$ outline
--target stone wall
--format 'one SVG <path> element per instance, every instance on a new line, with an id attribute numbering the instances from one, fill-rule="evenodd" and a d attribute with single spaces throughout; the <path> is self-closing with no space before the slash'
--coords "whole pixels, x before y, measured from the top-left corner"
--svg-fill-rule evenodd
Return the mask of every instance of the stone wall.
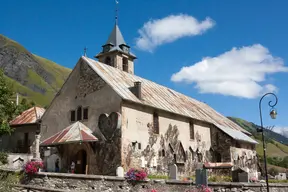
<path id="1" fill-rule="evenodd" d="M 210 129 L 209 124 L 197 121 L 191 122 L 193 120 L 162 111 L 156 111 L 159 117 L 159 133 L 157 134 L 153 132 L 153 115 L 155 109 L 124 102 L 122 105 L 122 165 L 127 172 L 129 168 L 135 167 L 134 168 L 144 167 L 148 169 L 150 173 L 166 174 L 168 171 L 168 165 L 172 163 L 177 163 L 179 173 L 185 175 L 191 175 L 194 171 L 197 162 L 209 161 L 206 157 L 206 152 L 210 150 L 211 144 Z M 193 123 L 194 134 L 194 138 L 190 139 L 190 123 Z"/>
<path id="2" fill-rule="evenodd" d="M 151 192 L 153 188 L 159 192 L 188 192 L 196 187 L 192 182 L 183 181 L 167 180 L 157 180 L 141 182 L 134 185 L 127 183 L 124 178 L 108 176 L 85 175 L 67 174 L 43 173 L 39 173 L 29 181 L 26 181 L 24 184 L 28 185 L 49 188 L 52 189 L 60 189 L 70 191 L 84 192 L 88 191 L 99 192 L 132 192 Z M 216 192 L 220 191 L 227 192 L 240 192 L 244 191 L 255 192 L 262 192 L 266 191 L 265 184 L 233 183 L 209 183 L 209 187 L 210 187 Z M 288 191 L 288 184 L 270 184 L 270 192 L 284 192 Z"/>
<path id="3" fill-rule="evenodd" d="M 54 99 L 49 107 L 46 111 L 42 118 L 41 133 L 41 141 L 45 140 L 58 132 L 66 128 L 77 120 L 77 111 L 78 107 L 88 108 L 88 119 L 84 119 L 82 118 L 81 122 L 91 129 L 98 139 L 104 139 L 103 135 L 98 127 L 98 117 L 103 113 L 120 112 L 121 99 L 111 87 L 103 81 L 103 80 L 86 62 L 81 59 L 77 64 L 71 73 L 68 79 Z M 72 110 L 76 112 L 76 117 L 75 121 L 71 122 L 71 112 Z M 85 116 L 81 111 L 82 117 Z"/>

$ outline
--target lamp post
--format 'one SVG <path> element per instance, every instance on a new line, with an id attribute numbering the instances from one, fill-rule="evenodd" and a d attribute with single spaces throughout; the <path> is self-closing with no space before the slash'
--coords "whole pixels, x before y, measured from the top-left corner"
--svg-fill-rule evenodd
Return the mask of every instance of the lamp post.
<path id="1" fill-rule="evenodd" d="M 262 96 L 259 102 L 260 119 L 261 123 L 261 129 L 256 130 L 259 132 L 262 132 L 263 151 L 264 158 L 265 174 L 266 180 L 266 184 L 267 192 L 269 192 L 268 174 L 267 169 L 266 149 L 266 147 L 264 133 L 263 122 L 262 118 L 261 103 L 264 97 L 268 95 L 271 95 L 275 97 L 275 101 L 273 105 L 271 100 L 268 104 L 271 108 L 270 113 L 270 115 L 272 119 L 276 119 L 277 113 L 274 107 L 277 104 L 278 100 L 277 96 L 273 93 L 266 93 L 266 94 Z"/>

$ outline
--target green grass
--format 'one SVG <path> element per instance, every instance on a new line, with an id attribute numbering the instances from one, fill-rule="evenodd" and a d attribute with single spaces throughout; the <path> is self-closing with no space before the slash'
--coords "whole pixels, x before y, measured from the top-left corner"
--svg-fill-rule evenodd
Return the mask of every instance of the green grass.
<path id="1" fill-rule="evenodd" d="M 36 55 L 32 54 L 32 58 L 47 72 L 48 72 L 51 77 L 52 81 L 47 83 L 44 78 L 39 75 L 32 69 L 28 69 L 28 74 L 25 79 L 25 83 L 21 84 L 15 80 L 10 78 L 6 76 L 6 78 L 13 86 L 13 91 L 18 92 L 21 96 L 21 98 L 26 98 L 31 101 L 32 99 L 36 104 L 41 106 L 45 106 L 49 105 L 52 100 L 57 92 L 61 87 L 72 70 L 61 66 L 56 63 L 49 60 Z M 0 34 L 0 41 L 4 42 L 4 46 L 9 46 L 15 48 L 19 53 L 23 53 L 30 54 L 28 50 L 26 50 L 23 46 L 16 42 Z M 31 88 L 37 87 L 37 89 L 33 89 Z"/>
<path id="2" fill-rule="evenodd" d="M 273 158 L 274 157 L 283 158 L 288 156 L 288 144 L 288 139 L 281 135 L 272 131 L 268 131 L 266 137 L 268 144 L 267 142 L 267 146 L 266 153 L 267 157 Z M 257 132 L 257 128 L 261 128 L 259 126 L 251 122 L 249 122 L 240 118 L 232 117 L 227 117 L 231 120 L 246 130 L 250 132 L 253 136 L 252 138 L 256 140 L 260 144 L 256 145 L 256 150 L 258 155 L 263 157 L 263 144 L 261 140 L 261 134 Z M 268 169 L 273 168 L 277 169 L 280 172 L 286 172 L 286 168 L 280 167 L 273 165 L 268 164 Z M 285 144 L 282 143 L 287 143 Z"/>
<path id="3" fill-rule="evenodd" d="M 274 144 L 272 143 L 268 143 L 267 145 L 266 154 L 267 152 L 267 157 L 283 157 L 288 156 L 288 152 L 287 154 L 285 151 L 288 151 L 288 146 L 284 145 L 280 147 L 282 147 L 282 149 L 278 147 Z M 256 150 L 258 155 L 263 156 L 263 145 L 262 141 L 258 140 L 256 141 L 260 144 L 256 145 Z"/>
<path id="4" fill-rule="evenodd" d="M 29 53 L 24 47 L 17 42 L 13 40 L 8 38 L 3 35 L 0 34 L 0 40 L 3 39 L 4 39 L 5 43 L 4 46 L 8 46 L 16 48 L 19 52 Z"/>
<path id="5" fill-rule="evenodd" d="M 65 81 L 66 77 L 67 78 L 71 71 L 71 69 L 67 68 L 64 67 L 57 64 L 56 63 L 49 60 L 36 55 L 33 55 L 35 58 L 42 66 L 45 70 L 50 72 L 53 76 L 55 78 L 55 82 L 52 85 L 53 88 L 56 89 L 62 86 Z"/>

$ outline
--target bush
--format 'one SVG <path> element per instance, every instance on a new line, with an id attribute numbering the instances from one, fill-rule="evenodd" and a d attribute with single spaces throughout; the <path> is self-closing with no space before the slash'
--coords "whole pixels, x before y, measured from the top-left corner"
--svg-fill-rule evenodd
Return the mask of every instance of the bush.
<path id="1" fill-rule="evenodd" d="M 273 167 L 268 170 L 268 174 L 273 175 L 271 176 L 275 176 L 278 175 L 279 171 L 275 168 Z"/>
<path id="2" fill-rule="evenodd" d="M 126 174 L 126 179 L 130 181 L 142 181 L 146 179 L 147 178 L 147 174 L 146 171 L 138 169 L 131 168 Z"/>
<path id="3" fill-rule="evenodd" d="M 3 164 L 8 164 L 8 154 L 4 152 L 0 152 L 0 162 Z"/>
<path id="4" fill-rule="evenodd" d="M 40 170 L 38 169 L 43 169 L 44 165 L 43 166 L 43 162 L 35 161 L 30 161 L 26 163 L 24 167 L 24 170 L 25 174 L 31 175 L 34 174 Z"/>
<path id="5" fill-rule="evenodd" d="M 8 192 L 12 191 L 13 185 L 19 183 L 19 182 L 22 177 L 22 175 L 18 173 L 12 173 L 4 172 L 0 172 L 0 191 L 3 192 L 1 191 L 6 192 Z"/>
<path id="6" fill-rule="evenodd" d="M 165 179 L 166 180 L 170 178 L 166 175 L 148 175 L 148 178 L 151 179 Z"/>
<path id="7" fill-rule="evenodd" d="M 211 182 L 232 182 L 232 178 L 229 176 L 225 176 L 215 175 L 211 175 L 210 177 L 209 175 L 208 181 Z"/>

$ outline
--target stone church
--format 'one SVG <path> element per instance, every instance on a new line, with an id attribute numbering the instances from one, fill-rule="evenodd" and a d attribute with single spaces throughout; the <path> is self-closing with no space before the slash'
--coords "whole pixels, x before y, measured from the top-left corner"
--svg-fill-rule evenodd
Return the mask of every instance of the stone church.
<path id="1" fill-rule="evenodd" d="M 188 176 L 193 174 L 197 164 L 202 163 L 216 168 L 224 165 L 231 169 L 238 167 L 243 168 L 252 173 L 257 172 L 257 163 L 255 147 L 257 142 L 250 138 L 251 134 L 216 111 L 206 104 L 163 86 L 135 75 L 134 70 L 134 62 L 136 58 L 124 39 L 116 23 L 106 43 L 102 46 L 102 50 L 94 59 L 82 56 L 77 63 L 61 89 L 55 97 L 42 118 L 41 131 L 41 149 L 44 151 L 42 155 L 45 160 L 51 153 L 46 150 L 54 148 L 61 161 L 61 171 L 68 171 L 72 161 L 76 163 L 76 173 L 115 175 L 117 167 L 122 166 L 126 172 L 130 168 L 147 168 L 150 173 L 166 175 L 169 164 L 176 164 L 180 173 Z"/>

